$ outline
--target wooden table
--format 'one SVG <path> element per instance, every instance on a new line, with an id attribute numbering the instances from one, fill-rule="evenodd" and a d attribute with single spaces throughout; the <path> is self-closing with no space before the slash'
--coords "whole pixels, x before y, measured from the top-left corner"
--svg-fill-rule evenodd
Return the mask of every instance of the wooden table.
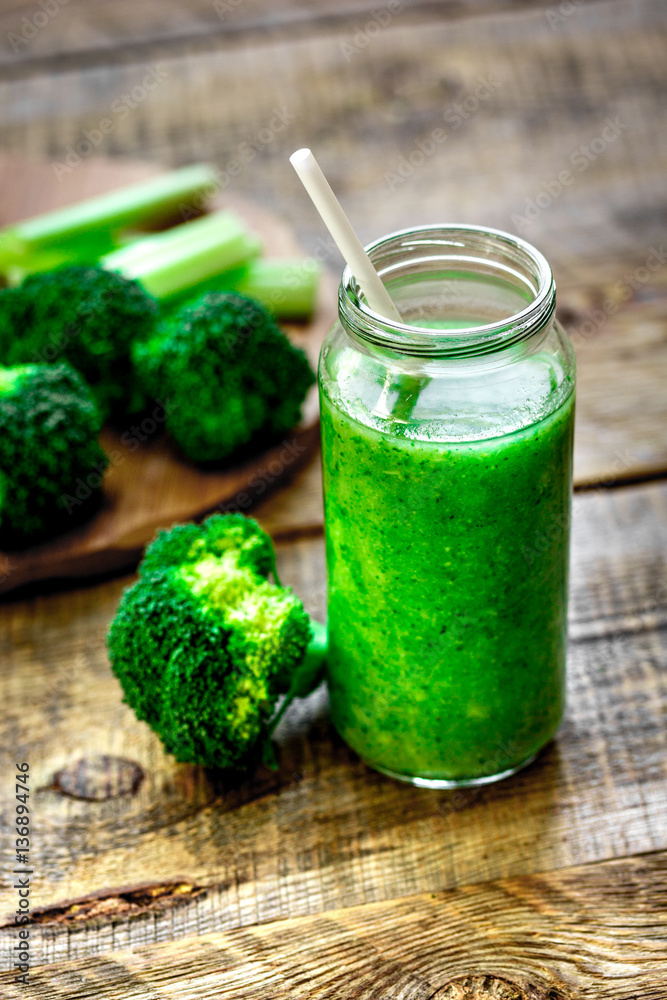
<path id="1" fill-rule="evenodd" d="M 261 770 L 233 788 L 216 773 L 174 763 L 124 705 L 106 659 L 103 637 L 127 578 L 5 602 L 0 608 L 4 824 L 12 821 L 14 761 L 31 761 L 34 858 L 30 991 L 1 974 L 3 998 L 357 998 L 602 998 L 667 998 L 667 799 L 664 719 L 667 513 L 667 333 L 667 131 L 664 127 L 666 6 L 645 0 L 578 0 L 550 6 L 518 0 L 461 0 L 457 3 L 265 0 L 100 0 L 41 8 L 27 0 L 1 12 L 3 149 L 76 170 L 87 128 L 94 154 L 142 157 L 168 164 L 209 157 L 227 171 L 245 141 L 253 154 L 229 189 L 257 199 L 292 221 L 306 246 L 335 270 L 339 264 L 285 159 L 301 143 L 313 145 L 365 240 L 410 223 L 461 220 L 518 231 L 545 251 L 557 275 L 560 314 L 574 336 L 580 367 L 568 716 L 556 742 L 526 771 L 494 787 L 443 794 L 408 788 L 368 771 L 332 732 L 323 690 L 291 711 L 280 731 L 280 770 Z M 277 538 L 282 574 L 317 616 L 324 613 L 325 585 L 319 469 L 316 460 L 253 511 Z M 6 862 L 2 890 L 4 970 L 13 964 L 15 892 Z M 114 127 L 97 145 L 94 128 L 108 116 Z"/>

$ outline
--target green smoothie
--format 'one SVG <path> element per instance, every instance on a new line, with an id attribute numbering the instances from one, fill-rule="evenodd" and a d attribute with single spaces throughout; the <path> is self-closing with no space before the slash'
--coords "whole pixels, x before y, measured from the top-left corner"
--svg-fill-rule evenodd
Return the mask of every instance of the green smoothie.
<path id="1" fill-rule="evenodd" d="M 369 765 L 395 776 L 461 782 L 509 772 L 529 760 L 554 735 L 563 713 L 574 392 L 564 391 L 557 408 L 509 433 L 448 441 L 390 433 L 355 418 L 323 391 L 321 396 L 329 602 L 329 684 L 333 722 L 341 735 Z"/>

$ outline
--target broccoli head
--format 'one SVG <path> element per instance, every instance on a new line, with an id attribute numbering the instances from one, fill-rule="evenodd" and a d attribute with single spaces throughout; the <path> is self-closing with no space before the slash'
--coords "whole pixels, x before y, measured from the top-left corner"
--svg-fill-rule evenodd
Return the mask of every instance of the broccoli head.
<path id="1" fill-rule="evenodd" d="M 100 416 L 88 387 L 81 377 L 67 364 L 52 365 L 26 365 L 0 369 L 0 543 L 5 547 L 17 547 L 49 537 L 77 523 L 99 499 L 102 477 L 108 461 L 97 440 L 101 424 Z"/>
<path id="2" fill-rule="evenodd" d="M 0 363 L 8 365 L 65 361 L 80 372 L 91 386 L 103 415 L 129 407 L 137 399 L 130 359 L 130 348 L 133 341 L 147 338 L 153 332 L 158 310 L 157 303 L 138 282 L 95 266 L 67 266 L 59 269 L 31 274 L 17 287 L 0 291 Z"/>
<path id="3" fill-rule="evenodd" d="M 202 523 L 177 526 L 159 534 L 146 551 L 137 582 L 125 591 L 109 633 L 108 644 L 112 667 L 136 716 L 150 725 L 177 760 L 225 768 L 238 767 L 261 754 L 267 743 L 279 693 L 303 696 L 317 681 L 324 654 L 320 649 L 315 659 L 306 655 L 313 636 L 310 620 L 297 596 L 267 577 L 276 571 L 271 540 L 255 521 L 236 514 L 215 514 Z M 319 638 L 323 625 L 316 629 Z"/>
<path id="4" fill-rule="evenodd" d="M 309 388 L 314 383 L 314 375 L 304 352 L 290 343 L 265 308 L 255 301 L 234 293 L 208 292 L 164 320 L 155 337 L 134 346 L 133 355 L 140 384 L 153 398 L 169 398 L 173 409 L 167 420 L 167 428 L 186 456 L 197 462 L 215 462 L 227 459 L 242 448 L 253 448 L 277 439 L 299 422 L 302 403 Z"/>

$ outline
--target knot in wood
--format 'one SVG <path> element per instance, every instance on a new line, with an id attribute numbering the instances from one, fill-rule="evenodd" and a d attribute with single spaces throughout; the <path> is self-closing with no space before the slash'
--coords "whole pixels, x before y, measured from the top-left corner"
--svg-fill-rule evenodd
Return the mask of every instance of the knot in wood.
<path id="1" fill-rule="evenodd" d="M 87 756 L 58 771 L 54 777 L 52 788 L 70 797 L 91 801 L 102 801 L 115 798 L 135 795 L 145 776 L 142 768 L 135 762 L 127 759 L 103 754 Z"/>
<path id="2" fill-rule="evenodd" d="M 548 1000 L 560 1000 L 554 994 L 529 986 L 521 986 L 499 976 L 479 974 L 457 977 L 451 980 L 432 995 L 428 1000 Z"/>

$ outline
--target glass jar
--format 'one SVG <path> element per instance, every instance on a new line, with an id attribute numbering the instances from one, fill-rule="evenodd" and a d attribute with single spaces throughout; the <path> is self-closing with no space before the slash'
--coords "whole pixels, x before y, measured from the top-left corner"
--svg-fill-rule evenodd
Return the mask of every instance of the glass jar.
<path id="1" fill-rule="evenodd" d="M 388 775 L 426 787 L 444 788 L 495 781 L 526 765 L 557 731 L 564 708 L 568 571 L 575 374 L 574 350 L 555 317 L 555 285 L 547 260 L 525 241 L 499 231 L 469 226 L 438 225 L 394 233 L 366 247 L 403 320 L 394 323 L 371 311 L 348 267 L 339 289 L 339 321 L 328 334 L 321 354 L 319 376 L 322 425 L 330 649 L 328 671 L 332 719 L 340 734 L 368 765 Z"/>

